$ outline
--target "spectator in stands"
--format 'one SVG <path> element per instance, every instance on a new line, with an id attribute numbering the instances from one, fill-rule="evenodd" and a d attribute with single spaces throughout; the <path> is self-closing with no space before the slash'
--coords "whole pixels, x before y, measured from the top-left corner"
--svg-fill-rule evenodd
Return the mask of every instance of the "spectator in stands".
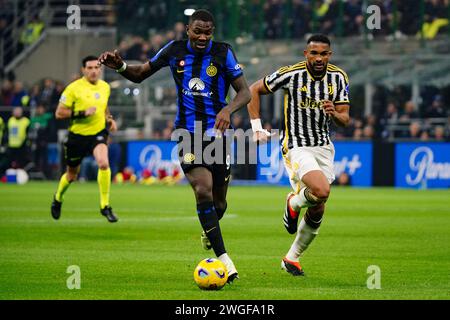
<path id="1" fill-rule="evenodd" d="M 425 21 L 422 27 L 423 36 L 427 39 L 434 39 L 442 27 L 443 28 L 449 24 L 448 15 L 448 1 L 440 0 L 429 0 L 425 2 L 425 15 L 424 19 Z"/>
<path id="2" fill-rule="evenodd" d="M 168 120 L 165 127 L 162 132 L 162 139 L 166 140 L 170 140 L 171 139 L 171 135 L 174 129 L 173 121 L 172 120 Z"/>
<path id="3" fill-rule="evenodd" d="M 442 126 L 436 126 L 434 129 L 434 136 L 433 138 L 438 141 L 444 141 L 448 140 L 448 139 L 445 134 L 445 128 Z"/>
<path id="4" fill-rule="evenodd" d="M 2 84 L 1 91 L 0 104 L 6 106 L 11 106 L 12 104 L 12 100 L 14 95 L 13 90 L 13 83 L 9 80 L 5 79 Z"/>
<path id="5" fill-rule="evenodd" d="M 428 130 L 422 130 L 420 134 L 420 140 L 423 141 L 427 141 L 431 138 L 430 137 Z"/>
<path id="6" fill-rule="evenodd" d="M 360 34 L 360 31 L 363 26 L 364 21 L 364 17 L 362 13 L 362 5 L 361 0 L 350 0 L 344 3 L 344 36 L 352 36 Z"/>
<path id="7" fill-rule="evenodd" d="M 41 104 L 36 107 L 36 111 L 35 115 L 31 117 L 30 122 L 30 135 L 32 147 L 33 155 L 33 160 L 36 170 L 42 172 L 47 178 L 49 175 L 49 171 L 47 157 L 48 159 L 48 151 L 47 149 L 50 136 L 50 122 L 52 121 L 53 115 L 47 111 L 44 105 Z"/>
<path id="8" fill-rule="evenodd" d="M 14 86 L 13 92 L 13 96 L 11 101 L 11 105 L 14 106 L 23 106 L 21 107 L 27 106 L 29 101 L 29 97 L 21 81 L 15 81 Z"/>
<path id="9" fill-rule="evenodd" d="M 34 15 L 32 19 L 24 28 L 21 34 L 20 41 L 21 45 L 27 46 L 32 44 L 38 40 L 45 26 L 45 25 L 40 19 L 38 15 Z"/>
<path id="10" fill-rule="evenodd" d="M 398 9 L 400 17 L 399 22 L 399 29 L 402 34 L 411 36 L 417 34 L 420 28 L 419 22 L 420 20 L 420 5 L 411 5 L 411 0 L 399 0 L 397 6 L 398 4 Z"/>
<path id="11" fill-rule="evenodd" d="M 48 107 L 51 112 L 54 107 L 55 109 L 59 99 L 58 93 L 57 95 L 55 83 L 52 79 L 48 78 L 47 77 L 44 81 L 44 85 L 42 90 L 41 92 L 40 101 L 47 109 Z"/>
<path id="12" fill-rule="evenodd" d="M 40 94 L 41 96 L 40 88 L 39 84 L 34 84 L 36 85 L 33 85 L 30 91 L 29 98 L 28 106 L 30 107 L 30 110 L 35 110 L 40 103 Z"/>
<path id="13" fill-rule="evenodd" d="M 186 27 L 183 22 L 176 22 L 174 26 L 174 40 L 181 40 L 185 38 L 186 36 Z"/>
<path id="14" fill-rule="evenodd" d="M 30 122 L 28 118 L 23 116 L 23 109 L 20 107 L 15 107 L 13 110 L 12 115 L 9 119 L 7 124 L 8 136 L 8 158 L 10 167 L 15 168 L 23 168 L 29 161 L 28 139 L 27 138 L 29 126 Z"/>
<path id="15" fill-rule="evenodd" d="M 355 128 L 353 132 L 353 137 L 352 135 L 353 140 L 360 140 L 362 139 L 364 135 L 363 134 L 363 130 L 360 128 Z"/>
<path id="16" fill-rule="evenodd" d="M 414 105 L 413 101 L 409 100 L 404 105 L 404 109 L 399 119 L 401 121 L 408 121 L 419 118 L 419 114 L 416 110 L 415 103 Z"/>
<path id="17" fill-rule="evenodd" d="M 363 135 L 364 139 L 368 139 L 370 140 L 374 139 L 375 135 L 375 131 L 373 126 L 369 124 L 367 124 L 363 129 Z"/>
<path id="18" fill-rule="evenodd" d="M 283 5 L 281 0 L 267 0 L 264 5 L 264 11 L 266 26 L 265 34 L 267 39 L 278 39 L 283 37 L 283 23 L 284 19 L 283 14 Z"/>
<path id="19" fill-rule="evenodd" d="M 292 10 L 290 11 L 292 15 L 291 17 L 292 23 L 292 38 L 300 38 L 304 37 L 306 33 L 310 32 L 309 24 L 311 15 L 311 9 L 310 5 L 308 1 L 300 0 L 292 0 Z"/>
<path id="20" fill-rule="evenodd" d="M 5 130 L 5 123 L 2 117 L 0 117 L 0 149 L 3 144 L 3 138 Z"/>
<path id="21" fill-rule="evenodd" d="M 421 136 L 421 125 L 419 121 L 412 121 L 409 126 L 409 130 L 406 136 L 407 138 L 416 139 L 418 140 Z"/>
<path id="22" fill-rule="evenodd" d="M 339 16 L 339 4 L 338 0 L 330 0 L 328 1 L 322 1 L 324 2 L 317 1 L 316 3 L 318 7 L 316 9 L 316 13 L 319 18 L 320 24 L 320 33 L 336 35 L 337 33 L 337 19 Z"/>
<path id="23" fill-rule="evenodd" d="M 425 112 L 425 117 L 428 118 L 443 118 L 447 116 L 443 103 L 443 99 L 441 95 L 436 95 L 431 105 Z"/>

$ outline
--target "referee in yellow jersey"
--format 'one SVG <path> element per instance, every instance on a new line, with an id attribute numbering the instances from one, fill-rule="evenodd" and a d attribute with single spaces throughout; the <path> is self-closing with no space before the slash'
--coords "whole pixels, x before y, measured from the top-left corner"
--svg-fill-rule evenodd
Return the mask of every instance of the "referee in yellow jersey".
<path id="1" fill-rule="evenodd" d="M 51 206 L 51 214 L 54 219 L 59 219 L 64 195 L 71 183 L 76 180 L 83 157 L 92 154 L 98 165 L 98 174 L 97 178 L 100 194 L 100 212 L 110 222 L 118 221 L 111 208 L 109 201 L 111 178 L 111 172 L 109 164 L 107 140 L 109 131 L 113 132 L 117 130 L 116 123 L 111 116 L 107 105 L 110 94 L 110 88 L 109 84 L 100 79 L 101 67 L 97 63 L 98 58 L 94 56 L 88 56 L 82 60 L 82 69 L 83 77 L 69 84 L 61 95 L 59 104 L 55 113 L 56 119 L 65 119 L 70 118 L 69 135 L 64 148 L 67 167 L 66 171 L 61 178 Z"/>

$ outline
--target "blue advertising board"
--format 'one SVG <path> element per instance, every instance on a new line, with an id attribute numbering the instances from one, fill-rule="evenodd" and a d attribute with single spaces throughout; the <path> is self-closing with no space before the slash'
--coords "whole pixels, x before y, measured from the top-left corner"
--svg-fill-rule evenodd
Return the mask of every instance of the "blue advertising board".
<path id="1" fill-rule="evenodd" d="M 177 155 L 177 151 L 176 142 L 172 141 L 132 141 L 128 143 L 127 161 L 127 165 L 133 168 L 136 173 L 140 172 L 144 169 L 148 169 L 153 172 L 157 172 L 157 170 L 162 168 L 167 170 L 167 172 L 172 172 L 175 166 L 179 166 Z"/>
<path id="2" fill-rule="evenodd" d="M 414 143 L 400 143 L 396 144 L 395 153 L 395 186 L 407 188 L 450 188 L 450 143 L 424 143 L 416 142 Z"/>
<path id="3" fill-rule="evenodd" d="M 335 150 L 334 169 L 336 177 L 340 176 L 345 171 L 350 177 L 352 186 L 372 186 L 372 154 L 373 150 L 371 142 L 334 142 Z M 289 180 L 281 157 L 280 148 L 278 144 L 258 146 L 264 150 L 258 150 L 258 154 L 264 154 L 263 160 L 271 159 L 268 161 L 259 161 L 257 168 L 257 181 L 266 182 L 272 184 L 289 185 Z"/>

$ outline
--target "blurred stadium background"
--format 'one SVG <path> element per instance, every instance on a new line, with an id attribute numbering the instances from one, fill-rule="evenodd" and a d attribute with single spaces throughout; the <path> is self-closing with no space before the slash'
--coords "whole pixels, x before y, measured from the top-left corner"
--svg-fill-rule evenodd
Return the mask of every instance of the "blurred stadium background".
<path id="1" fill-rule="evenodd" d="M 450 130 L 450 5 L 448 0 L 267 0 L 156 1 L 82 0 L 0 0 L 0 176 L 3 182 L 21 180 L 9 168 L 24 168 L 32 182 L 25 185 L 0 183 L 0 299 L 386 299 L 449 299 L 449 244 Z M 73 185 L 68 193 L 60 221 L 52 221 L 49 213 L 51 198 L 64 165 L 62 159 L 62 143 L 66 135 L 67 122 L 54 120 L 54 112 L 64 87 L 79 76 L 81 58 L 116 48 L 127 61 L 139 63 L 154 55 L 168 40 L 184 38 L 185 9 L 207 8 L 214 13 L 217 23 L 215 39 L 232 43 L 249 84 L 283 65 L 300 62 L 308 34 L 323 32 L 332 37 L 333 63 L 344 69 L 350 77 L 351 126 L 344 129 L 332 128 L 336 151 L 335 166 L 338 186 L 333 189 L 321 235 L 302 261 L 308 276 L 295 279 L 280 270 L 280 260 L 292 241 L 283 228 L 281 219 L 288 183 L 276 144 L 267 153 L 273 161 L 251 165 L 232 165 L 233 185 L 229 190 L 229 208 L 221 226 L 229 250 L 238 267 L 241 281 L 218 292 L 200 292 L 192 280 L 192 273 L 197 263 L 211 253 L 202 250 L 199 242 L 200 229 L 194 209 L 195 201 L 188 185 L 166 187 L 177 182 L 179 167 L 170 157 L 174 143 L 170 140 L 176 109 L 176 93 L 169 70 L 162 70 L 141 84 L 130 83 L 111 70 L 105 70 L 103 77 L 112 85 L 110 107 L 120 126 L 110 145 L 110 163 L 117 182 L 136 181 L 156 185 L 149 187 L 131 183 L 113 184 L 110 201 L 121 219 L 118 224 L 110 225 L 98 214 L 98 188 L 96 182 Z M 14 109 L 19 107 L 30 121 L 25 141 L 26 157 L 12 158 L 8 122 Z M 262 99 L 262 119 L 266 128 L 279 128 L 282 120 L 282 93 Z M 82 290 L 68 290 L 66 268 L 78 264 L 82 271 Z M 381 290 L 368 290 L 366 269 L 373 265 L 381 267 Z M 374 3 L 381 9 L 381 29 L 367 29 L 367 8 Z M 80 29 L 68 30 L 69 5 L 78 5 L 81 10 Z M 83 161 L 80 180 L 96 180 L 96 169 L 90 157 Z M 246 109 L 233 115 L 234 128 L 250 128 Z"/>
<path id="2" fill-rule="evenodd" d="M 334 54 L 331 61 L 345 70 L 350 78 L 351 110 L 352 122 L 349 128 L 333 130 L 333 136 L 338 145 L 337 164 L 338 183 L 360 186 L 450 187 L 448 167 L 450 127 L 449 107 L 450 103 L 450 8 L 448 0 L 421 0 L 417 1 L 393 0 L 377 1 L 355 0 L 330 0 L 210 1 L 205 5 L 200 1 L 185 0 L 155 1 L 81 0 L 77 1 L 51 0 L 0 0 L 0 57 L 1 79 L 0 115 L 3 120 L 0 175 L 9 168 L 24 167 L 31 179 L 56 179 L 62 170 L 61 147 L 67 122 L 55 121 L 54 112 L 60 95 L 66 84 L 79 77 L 80 60 L 83 56 L 117 48 L 124 59 L 138 62 L 145 61 L 170 40 L 183 38 L 188 17 L 184 10 L 204 7 L 213 12 L 217 21 L 215 39 L 232 43 L 249 84 L 281 66 L 301 61 L 307 35 L 319 32 L 331 35 Z M 105 70 L 103 78 L 113 86 L 109 105 L 120 126 L 120 131 L 112 137 L 111 158 L 113 172 L 132 172 L 139 178 L 143 169 L 150 169 L 144 174 L 163 177 L 175 170 L 167 162 L 161 170 L 160 162 L 169 160 L 166 150 L 176 110 L 176 93 L 169 70 L 163 70 L 141 84 L 130 83 L 111 70 Z M 14 107 L 22 108 L 25 117 L 31 119 L 26 144 L 30 151 L 26 159 L 8 158 L 8 121 Z M 261 165 L 234 165 L 233 170 L 234 179 L 272 183 L 288 183 L 277 163 L 271 166 L 274 175 L 260 176 Z M 279 128 L 282 120 L 282 92 L 262 99 L 263 122 L 266 128 Z M 81 10 L 81 29 L 72 31 L 67 28 L 68 5 L 77 4 Z M 372 13 L 367 7 L 374 4 L 380 8 L 382 28 L 370 30 L 365 23 Z M 234 128 L 250 128 L 246 109 L 233 115 Z M 431 166 L 437 163 L 439 167 L 436 172 L 418 177 L 420 169 L 415 168 L 424 159 Z M 93 180 L 92 159 L 87 158 L 83 163 L 81 180 Z M 153 144 L 159 153 L 148 147 Z"/>

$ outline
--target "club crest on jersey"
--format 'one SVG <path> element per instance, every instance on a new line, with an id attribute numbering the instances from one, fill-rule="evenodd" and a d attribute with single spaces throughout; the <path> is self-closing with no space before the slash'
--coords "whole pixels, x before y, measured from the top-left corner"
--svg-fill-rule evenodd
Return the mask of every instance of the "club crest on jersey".
<path id="1" fill-rule="evenodd" d="M 332 85 L 330 83 L 328 86 L 328 94 L 331 95 L 334 93 L 334 90 Z"/>
<path id="2" fill-rule="evenodd" d="M 201 79 L 197 78 L 193 78 L 189 81 L 188 85 L 190 90 L 197 91 L 201 91 L 205 88 L 205 84 L 204 83 Z"/>
<path id="3" fill-rule="evenodd" d="M 185 63 L 185 61 L 184 60 L 180 60 L 178 64 L 180 67 L 184 67 Z"/>
<path id="4" fill-rule="evenodd" d="M 211 65 L 206 68 L 206 72 L 208 76 L 212 77 L 216 75 L 217 73 L 217 68 L 215 66 L 211 64 Z"/>

